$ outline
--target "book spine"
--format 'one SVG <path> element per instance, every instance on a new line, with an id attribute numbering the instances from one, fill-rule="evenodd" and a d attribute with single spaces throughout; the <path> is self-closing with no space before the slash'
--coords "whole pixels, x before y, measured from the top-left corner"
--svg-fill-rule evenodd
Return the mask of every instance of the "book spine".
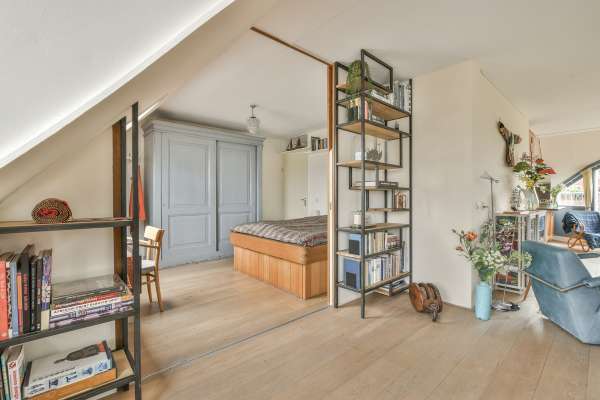
<path id="1" fill-rule="evenodd" d="M 30 263 L 31 269 L 30 268 L 29 285 L 29 312 L 30 330 L 31 332 L 35 331 L 36 327 L 36 307 L 37 299 L 36 301 L 37 281 L 37 277 L 36 262 L 35 260 Z"/>
<path id="2" fill-rule="evenodd" d="M 76 305 L 70 307 L 66 307 L 55 310 L 54 308 L 51 309 L 51 313 L 50 318 L 52 319 L 59 316 L 74 313 L 82 312 L 88 309 L 92 309 L 104 306 L 122 303 L 124 301 L 130 300 L 133 296 L 127 295 L 128 296 L 117 297 Z"/>
<path id="3" fill-rule="evenodd" d="M 42 290 L 41 319 L 41 330 L 45 330 L 49 329 L 50 308 L 51 296 L 51 270 L 52 260 L 51 256 L 49 252 L 43 256 Z"/>
<path id="4" fill-rule="evenodd" d="M 6 262 L 0 260 L 0 340 L 4 340 L 8 339 L 8 311 L 7 292 L 6 269 Z"/>
<path id="5" fill-rule="evenodd" d="M 29 271 L 22 271 L 22 277 L 21 281 L 23 298 L 22 302 L 22 306 L 23 312 L 22 311 L 23 319 L 23 332 L 26 333 L 30 332 L 30 314 L 29 307 L 30 303 L 29 282 Z"/>
<path id="6" fill-rule="evenodd" d="M 17 314 L 18 322 L 18 335 L 23 334 L 23 292 L 22 277 L 22 273 L 18 271 L 17 276 L 17 298 L 18 310 Z"/>
<path id="7" fill-rule="evenodd" d="M 89 314 L 82 317 L 74 318 L 70 318 L 62 321 L 56 322 L 50 322 L 50 329 L 66 326 L 78 322 L 92 320 L 101 317 L 129 310 L 131 307 L 130 303 L 129 305 L 123 305 L 119 307 L 106 312 Z"/>
<path id="8" fill-rule="evenodd" d="M 16 261 L 12 260 L 10 264 L 10 281 L 11 305 L 11 317 L 10 321 L 12 332 L 12 337 L 16 337 L 19 333 L 18 302 L 17 277 Z"/>
<path id="9" fill-rule="evenodd" d="M 2 371 L 3 389 L 3 393 L 5 398 L 10 400 L 10 388 L 8 379 L 7 358 L 7 349 L 5 349 L 0 356 L 0 363 Z"/>
<path id="10" fill-rule="evenodd" d="M 10 389 L 10 394 L 11 400 L 21 400 L 21 390 L 19 369 L 17 361 L 12 361 L 8 363 L 8 373 Z"/>
<path id="11" fill-rule="evenodd" d="M 52 310 L 61 310 L 65 308 L 72 307 L 89 303 L 120 297 L 121 297 L 125 294 L 121 292 L 113 292 L 109 293 L 104 294 L 91 296 L 86 298 L 71 302 L 58 303 L 54 302 L 52 304 Z"/>
<path id="12" fill-rule="evenodd" d="M 41 310 L 42 298 L 42 275 L 43 263 L 41 257 L 36 265 L 36 275 L 37 279 L 36 286 L 36 330 L 39 331 L 41 330 L 41 314 L 42 308 Z"/>
<path id="13" fill-rule="evenodd" d="M 103 305 L 97 307 L 79 310 L 67 313 L 62 314 L 57 316 L 51 314 L 50 322 L 57 322 L 68 319 L 83 317 L 90 314 L 95 314 L 107 312 L 112 310 L 123 306 L 132 304 L 132 300 L 129 301 Z"/>

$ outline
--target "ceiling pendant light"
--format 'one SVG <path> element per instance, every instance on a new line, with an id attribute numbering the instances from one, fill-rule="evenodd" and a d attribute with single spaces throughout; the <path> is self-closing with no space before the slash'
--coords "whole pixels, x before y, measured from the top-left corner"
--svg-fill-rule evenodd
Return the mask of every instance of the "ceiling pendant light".
<path id="1" fill-rule="evenodd" d="M 247 120 L 247 128 L 248 132 L 254 135 L 257 135 L 259 131 L 260 124 L 260 120 L 254 115 L 254 110 L 257 106 L 256 104 L 252 104 L 250 105 L 251 111 L 251 115 Z"/>

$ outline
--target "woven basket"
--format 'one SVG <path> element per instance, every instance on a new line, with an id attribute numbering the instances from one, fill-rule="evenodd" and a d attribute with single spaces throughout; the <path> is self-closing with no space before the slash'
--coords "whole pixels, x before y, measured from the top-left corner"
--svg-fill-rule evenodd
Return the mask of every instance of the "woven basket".
<path id="1" fill-rule="evenodd" d="M 72 216 L 71 210 L 66 201 L 54 198 L 49 198 L 41 201 L 35 206 L 31 214 L 32 218 L 35 222 L 40 224 L 63 223 L 68 221 Z"/>

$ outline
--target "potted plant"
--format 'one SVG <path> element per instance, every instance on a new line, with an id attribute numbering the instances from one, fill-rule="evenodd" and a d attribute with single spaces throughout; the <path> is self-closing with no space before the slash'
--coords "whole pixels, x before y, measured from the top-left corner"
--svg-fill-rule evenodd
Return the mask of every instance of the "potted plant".
<path id="1" fill-rule="evenodd" d="M 545 163 L 543 159 L 537 159 L 534 163 L 524 160 L 521 161 L 513 167 L 513 171 L 518 174 L 519 178 L 525 187 L 518 186 L 522 193 L 525 199 L 527 210 L 536 210 L 539 206 L 539 200 L 535 188 L 541 180 L 543 180 L 546 176 L 556 174 L 555 170 L 547 165 Z"/>
<path id="2" fill-rule="evenodd" d="M 482 226 L 480 235 L 473 231 L 458 231 L 454 229 L 451 231 L 459 237 L 459 244 L 455 249 L 470 262 L 473 268 L 479 275 L 480 281 L 476 288 L 475 301 L 475 314 L 478 319 L 485 320 L 489 320 L 491 315 L 492 295 L 492 281 L 497 271 L 504 268 L 508 265 L 518 265 L 525 269 L 531 262 L 531 257 L 528 253 L 512 251 L 505 255 L 501 250 L 499 245 L 495 242 L 493 232 L 493 226 L 490 220 Z"/>

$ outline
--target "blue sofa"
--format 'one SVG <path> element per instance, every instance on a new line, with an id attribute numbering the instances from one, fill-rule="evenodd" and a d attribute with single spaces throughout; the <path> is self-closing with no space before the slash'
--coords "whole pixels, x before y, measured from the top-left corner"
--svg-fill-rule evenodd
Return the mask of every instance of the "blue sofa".
<path id="1" fill-rule="evenodd" d="M 541 312 L 552 321 L 584 343 L 593 344 L 600 344 L 600 277 L 592 278 L 588 271 L 576 254 L 568 250 L 538 242 L 525 241 L 522 246 L 522 250 L 531 254 L 533 258 L 532 265 L 524 271 L 532 281 L 532 286 L 540 307 Z"/>

